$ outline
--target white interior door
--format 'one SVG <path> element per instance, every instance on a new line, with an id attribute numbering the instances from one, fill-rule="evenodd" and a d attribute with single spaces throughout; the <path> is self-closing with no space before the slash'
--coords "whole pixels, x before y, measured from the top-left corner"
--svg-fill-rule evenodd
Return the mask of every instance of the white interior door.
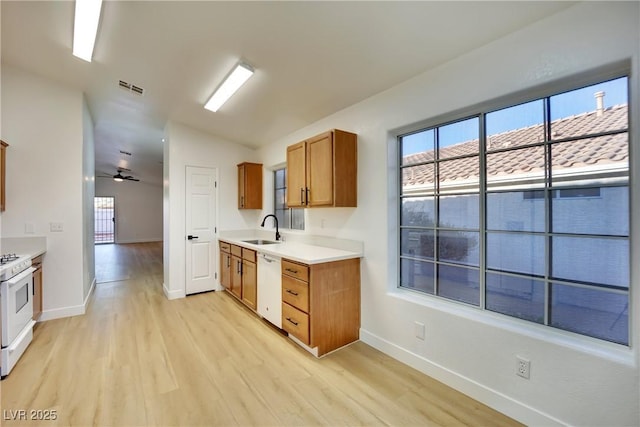
<path id="1" fill-rule="evenodd" d="M 216 264 L 214 258 L 215 254 L 216 216 L 216 177 L 217 169 L 186 166 L 186 231 L 185 235 L 186 249 L 186 295 L 207 291 L 214 290 L 216 286 L 215 273 Z"/>

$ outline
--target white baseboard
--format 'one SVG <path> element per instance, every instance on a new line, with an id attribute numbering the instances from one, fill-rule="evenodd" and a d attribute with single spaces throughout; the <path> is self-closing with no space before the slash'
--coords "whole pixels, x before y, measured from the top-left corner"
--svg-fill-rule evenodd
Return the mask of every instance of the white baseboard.
<path id="1" fill-rule="evenodd" d="M 153 238 L 133 239 L 119 240 L 114 243 L 118 244 L 141 243 L 160 242 L 164 241 L 162 237 L 158 238 Z"/>
<path id="2" fill-rule="evenodd" d="M 86 308 L 84 304 L 80 305 L 47 310 L 44 310 L 39 317 L 38 321 L 45 321 L 81 315 L 84 315 L 86 311 Z"/>
<path id="3" fill-rule="evenodd" d="M 567 424 L 555 418 L 523 403 L 515 400 L 497 391 L 487 387 L 471 379 L 457 373 L 371 333 L 360 328 L 360 340 L 390 356 L 457 390 L 474 399 L 514 419 L 527 425 L 561 426 Z"/>
<path id="4" fill-rule="evenodd" d="M 174 290 L 170 291 L 166 286 L 164 282 L 163 284 L 163 292 L 166 298 L 169 300 L 177 299 L 186 297 L 186 294 L 184 290 Z"/>
<path id="5" fill-rule="evenodd" d="M 85 297 L 83 304 L 85 308 L 85 312 L 86 312 L 86 308 L 88 304 L 88 301 L 95 289 L 97 281 L 95 277 L 94 277 L 91 285 L 89 291 Z"/>

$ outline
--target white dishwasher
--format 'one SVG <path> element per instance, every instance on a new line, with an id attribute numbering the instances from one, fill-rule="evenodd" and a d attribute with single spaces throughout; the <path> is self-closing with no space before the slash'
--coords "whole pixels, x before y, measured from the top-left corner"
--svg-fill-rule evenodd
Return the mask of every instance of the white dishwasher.
<path id="1" fill-rule="evenodd" d="M 264 318 L 279 328 L 282 328 L 282 293 L 281 270 L 281 258 L 258 252 L 258 264 L 257 268 L 258 272 L 257 291 L 257 312 Z"/>

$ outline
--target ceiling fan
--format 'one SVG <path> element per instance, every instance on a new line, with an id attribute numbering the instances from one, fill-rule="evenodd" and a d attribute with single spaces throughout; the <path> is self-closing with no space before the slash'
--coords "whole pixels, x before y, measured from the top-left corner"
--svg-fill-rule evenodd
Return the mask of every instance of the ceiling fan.
<path id="1" fill-rule="evenodd" d="M 121 172 L 124 170 L 118 169 L 116 175 L 113 175 L 113 180 L 117 182 L 121 182 L 126 180 L 129 181 L 140 181 L 140 180 L 130 175 L 126 176 L 123 176 Z"/>

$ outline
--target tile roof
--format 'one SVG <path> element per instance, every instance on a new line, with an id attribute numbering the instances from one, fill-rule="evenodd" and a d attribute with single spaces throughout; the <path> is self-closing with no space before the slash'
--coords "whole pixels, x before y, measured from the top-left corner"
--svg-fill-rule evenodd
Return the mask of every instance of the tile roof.
<path id="1" fill-rule="evenodd" d="M 544 173 L 544 149 L 540 146 L 526 147 L 519 149 L 492 154 L 492 151 L 542 142 L 544 137 L 543 126 L 541 124 L 492 135 L 487 138 L 487 174 L 490 181 L 492 176 Z M 581 168 L 611 164 L 623 165 L 628 163 L 628 132 L 557 143 L 552 145 L 552 170 L 556 172 L 563 169 Z M 552 141 L 583 135 L 596 134 L 628 128 L 627 104 L 606 108 L 601 116 L 594 111 L 555 120 L 551 123 Z M 477 156 L 458 159 L 441 161 L 439 173 L 441 182 L 465 181 L 479 177 L 479 165 Z M 434 165 L 429 163 L 403 168 L 403 187 L 417 186 L 434 182 Z M 440 160 L 479 153 L 479 141 L 475 139 L 440 149 Z M 430 151 L 403 156 L 403 165 L 422 163 L 433 161 L 434 152 Z"/>

